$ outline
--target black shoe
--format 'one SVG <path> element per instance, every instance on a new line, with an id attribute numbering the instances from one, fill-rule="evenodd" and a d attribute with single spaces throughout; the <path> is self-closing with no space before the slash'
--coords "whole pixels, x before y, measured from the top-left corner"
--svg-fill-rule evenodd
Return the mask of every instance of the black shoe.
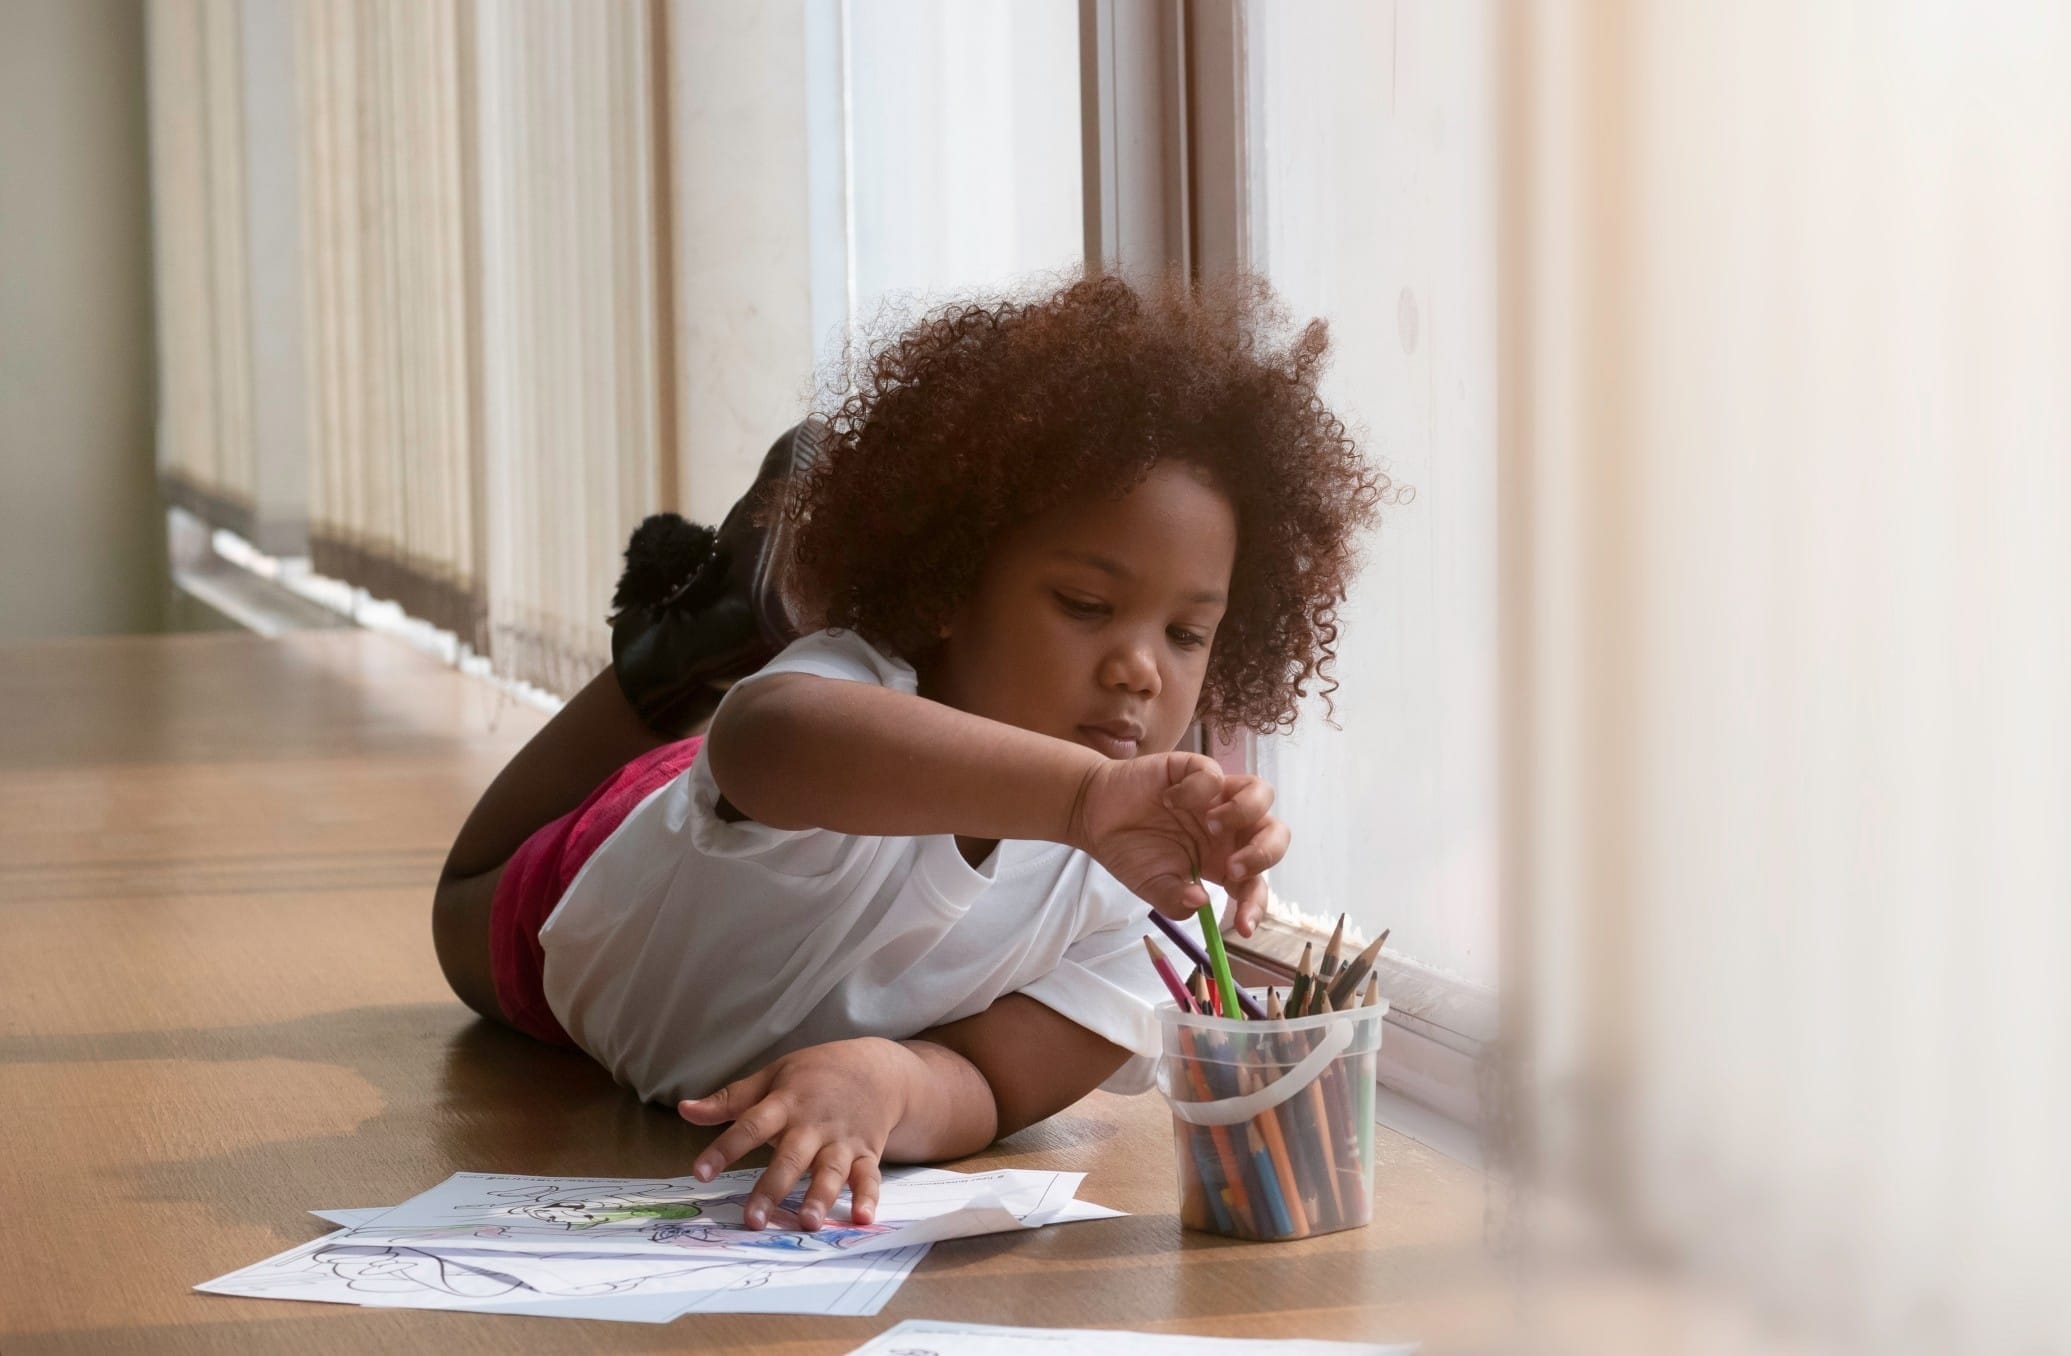
<path id="1" fill-rule="evenodd" d="M 781 517 L 763 527 L 753 520 L 765 502 L 773 514 L 785 481 L 816 458 L 817 447 L 803 423 L 779 437 L 767 453 L 748 492 L 730 510 L 717 532 L 671 514 L 652 515 L 636 530 L 626 552 L 626 568 L 613 599 L 613 671 L 630 704 L 652 730 L 678 738 L 711 713 L 726 684 L 761 667 L 798 634 L 783 592 L 783 558 L 788 548 L 788 526 Z"/>

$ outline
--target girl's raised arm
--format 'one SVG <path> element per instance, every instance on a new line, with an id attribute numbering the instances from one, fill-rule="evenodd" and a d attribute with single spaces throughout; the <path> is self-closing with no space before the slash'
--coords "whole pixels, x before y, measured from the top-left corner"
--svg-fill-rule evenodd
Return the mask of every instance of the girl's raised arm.
<path id="1" fill-rule="evenodd" d="M 1073 812 L 1090 776 L 1108 761 L 1097 751 L 961 711 L 932 700 L 867 684 L 787 672 L 762 679 L 724 703 L 709 733 L 704 754 L 725 800 L 745 817 L 778 829 L 823 828 L 850 834 L 917 836 L 951 834 L 983 839 L 1019 838 L 1071 842 Z"/>
<path id="2" fill-rule="evenodd" d="M 823 828 L 849 834 L 1048 840 L 1083 849 L 1140 898 L 1172 918 L 1188 918 L 1209 900 L 1201 879 L 1225 885 L 1270 866 L 1285 846 L 1277 822 L 1245 815 L 1228 794 L 1222 769 L 1203 755 L 1171 752 L 1114 760 L 1083 746 L 869 684 L 784 672 L 759 681 L 722 706 L 704 750 L 725 803 L 718 808 L 779 828 Z M 1254 879 L 1240 885 L 1240 930 L 1247 934 L 1264 898 Z"/>

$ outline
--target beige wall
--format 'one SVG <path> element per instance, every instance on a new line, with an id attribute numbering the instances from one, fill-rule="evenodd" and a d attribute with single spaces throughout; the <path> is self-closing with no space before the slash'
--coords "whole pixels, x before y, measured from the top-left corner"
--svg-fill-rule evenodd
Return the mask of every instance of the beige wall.
<path id="1" fill-rule="evenodd" d="M 137 0 L 0 0 L 0 642 L 24 637 L 160 630 L 169 593 L 153 468 L 153 359 L 143 11 Z"/>

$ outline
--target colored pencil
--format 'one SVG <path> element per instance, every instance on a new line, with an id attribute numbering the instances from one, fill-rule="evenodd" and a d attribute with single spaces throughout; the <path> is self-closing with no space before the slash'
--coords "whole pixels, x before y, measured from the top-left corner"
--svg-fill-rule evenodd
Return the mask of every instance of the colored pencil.
<path id="1" fill-rule="evenodd" d="M 1313 944 L 1305 942 L 1303 952 L 1291 988 L 1285 1011 L 1288 1016 L 1301 1016 L 1312 979 L 1311 975 Z"/>
<path id="2" fill-rule="evenodd" d="M 1191 1000 L 1173 968 L 1152 939 L 1147 936 L 1142 939 L 1150 957 L 1152 963 L 1160 978 L 1172 995 L 1178 1010 L 1187 1013 L 1195 1012 Z"/>
<path id="3" fill-rule="evenodd" d="M 1277 1108 L 1274 1112 L 1260 1117 L 1257 1122 L 1267 1146 L 1269 1161 L 1279 1172 L 1277 1180 L 1286 1213 L 1290 1222 L 1288 1231 L 1299 1236 L 1310 1233 L 1308 1217 L 1303 1208 L 1299 1188 L 1301 1180 L 1294 1171 Z M 1255 1091 L 1256 1087 L 1247 1087 L 1245 1091 Z M 1257 1079 L 1262 1082 L 1262 1074 Z"/>
<path id="4" fill-rule="evenodd" d="M 1334 1060 L 1298 1099 L 1307 1107 L 1311 1156 L 1315 1161 L 1316 1202 L 1319 1209 L 1326 1199 L 1336 1210 L 1336 1218 L 1341 1222 L 1347 1201 L 1339 1179 L 1346 1169 L 1353 1131 L 1349 1092 L 1344 1088 L 1341 1062 Z M 1325 1032 L 1312 1028 L 1288 1034 L 1293 1046 L 1284 1057 L 1291 1065 L 1322 1041 Z M 1318 1232 L 1325 1226 L 1318 1220 Z"/>
<path id="5" fill-rule="evenodd" d="M 1324 1083 L 1335 1079 L 1336 1062 L 1305 1089 L 1314 1126 L 1314 1138 L 1319 1154 L 1318 1174 L 1327 1184 L 1336 1219 L 1342 1220 L 1346 1215 L 1345 1200 L 1339 1180 L 1341 1174 L 1341 1157 L 1338 1151 L 1340 1131 L 1330 1111 L 1331 1098 L 1326 1095 Z M 1319 1207 L 1323 1194 L 1319 1191 Z"/>
<path id="6" fill-rule="evenodd" d="M 1281 1191 L 1273 1173 L 1273 1166 L 1267 1149 L 1261 1145 L 1253 1149 L 1253 1161 L 1263 1188 L 1264 1199 L 1271 1214 L 1272 1230 L 1267 1235 L 1290 1236 L 1296 1232 L 1290 1214 L 1286 1196 Z"/>
<path id="7" fill-rule="evenodd" d="M 1260 1173 L 1259 1164 L 1265 1145 L 1253 1121 L 1216 1129 L 1227 1136 L 1238 1175 L 1234 1180 L 1240 1201 L 1249 1207 L 1245 1212 L 1255 1236 L 1274 1237 L 1273 1213 L 1269 1202 L 1270 1172 Z M 1207 1098 L 1222 1099 L 1239 1094 L 1243 1089 L 1241 1075 L 1227 1056 L 1229 1039 L 1220 1032 L 1195 1031 L 1195 1052 L 1203 1052 L 1194 1067 Z M 1215 991 L 1203 975 L 1202 986 L 1210 995 Z"/>
<path id="8" fill-rule="evenodd" d="M 1227 1233 L 1233 1226 L 1234 1214 L 1249 1211 L 1241 1174 L 1227 1134 L 1221 1126 L 1206 1127 L 1187 1125 L 1186 1137 L 1194 1150 L 1197 1165 L 1212 1163 L 1219 1170 L 1211 1172 L 1199 1165 L 1205 1195 L 1222 1229 Z M 1201 1067 L 1194 1032 L 1183 1028 L 1181 1032 L 1186 1073 L 1196 1101 L 1210 1101 L 1213 1097 Z"/>
<path id="9" fill-rule="evenodd" d="M 1153 912 L 1152 920 L 1190 961 L 1207 972 L 1212 970 L 1212 962 L 1202 946 L 1186 935 L 1177 924 L 1163 915 Z M 1242 989 L 1236 989 L 1237 1007 L 1248 1017 L 1254 1020 L 1264 1020 L 1264 1010 L 1257 1000 Z"/>
<path id="10" fill-rule="evenodd" d="M 1390 934 L 1386 929 L 1337 975 L 1330 986 L 1329 993 L 1334 1004 L 1342 1010 L 1357 996 L 1360 985 L 1365 981 Z"/>
<path id="11" fill-rule="evenodd" d="M 1359 1077 L 1355 1101 L 1355 1110 L 1362 1164 L 1372 1163 L 1375 1128 L 1375 1073 L 1368 1058 L 1366 1071 Z M 1362 1007 L 1372 1007 L 1378 1004 L 1378 977 L 1369 979 Z"/>
<path id="12" fill-rule="evenodd" d="M 1319 989 L 1327 991 L 1330 982 L 1334 977 L 1340 965 L 1340 952 L 1347 916 L 1342 912 L 1320 961 L 1316 972 L 1319 983 Z M 1309 1012 L 1316 1011 L 1315 1001 L 1312 996 Z"/>
<path id="13" fill-rule="evenodd" d="M 1281 1118 L 1281 1132 L 1308 1188 L 1303 1197 L 1312 1232 L 1323 1232 L 1326 1222 L 1319 1209 L 1325 1199 L 1341 1207 L 1341 1194 L 1336 1183 L 1339 1156 L 1334 1145 L 1335 1129 L 1326 1109 L 1322 1085 L 1336 1073 L 1334 1064 L 1302 1091 L 1271 1113 Z M 1273 1037 L 1276 1060 L 1285 1068 L 1298 1064 L 1303 1045 L 1315 1032 L 1288 1032 Z M 1307 1107 L 1307 1116 L 1298 1113 L 1297 1106 Z"/>
<path id="14" fill-rule="evenodd" d="M 1322 1011 L 1322 1001 L 1328 992 L 1329 978 L 1325 973 L 1320 956 L 1318 965 L 1310 986 L 1302 1016 L 1318 1016 Z"/>
<path id="15" fill-rule="evenodd" d="M 1224 1014 L 1235 1014 L 1240 1011 L 1236 990 L 1216 918 L 1211 905 L 1205 904 L 1200 907 L 1197 919 L 1207 945 L 1207 949 L 1212 965 L 1212 972 L 1219 989 Z"/>
<path id="16" fill-rule="evenodd" d="M 1313 1187 L 1305 1203 L 1314 1232 L 1337 1227 L 1345 1212 L 1345 1195 L 1339 1179 L 1347 1156 L 1341 1134 L 1349 1132 L 1348 1116 L 1330 1114 L 1343 1100 L 1339 1067 L 1334 1062 L 1294 1100 L 1307 1107 L 1307 1117 L 1296 1114 L 1294 1102 L 1277 1109 L 1283 1115 L 1282 1130 L 1293 1155 L 1307 1163 L 1305 1178 Z M 1322 1035 L 1316 1031 L 1282 1033 L 1273 1039 L 1280 1062 L 1291 1067 Z M 1292 1011 L 1278 1004 L 1277 995 L 1269 991 L 1269 1015 L 1279 1017 Z M 1334 1208 L 1335 1215 L 1327 1220 L 1321 1212 L 1326 1202 Z"/>
<path id="17" fill-rule="evenodd" d="M 1233 1216 L 1247 1216 L 1251 1210 L 1244 1183 L 1244 1174 L 1239 1164 L 1226 1128 L 1219 1126 L 1188 1126 L 1188 1136 L 1205 1149 L 1217 1166 L 1221 1185 L 1217 1196 L 1227 1195 L 1226 1207 Z M 1213 1101 L 1215 1096 L 1199 1060 L 1196 1033 L 1187 1032 L 1188 1075 L 1196 1101 Z"/>

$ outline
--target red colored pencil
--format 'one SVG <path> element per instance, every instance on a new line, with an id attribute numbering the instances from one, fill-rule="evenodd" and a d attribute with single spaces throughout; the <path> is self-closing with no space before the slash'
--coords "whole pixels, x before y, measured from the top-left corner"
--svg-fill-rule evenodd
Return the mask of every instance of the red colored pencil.
<path id="1" fill-rule="evenodd" d="M 1143 940 L 1151 960 L 1161 979 L 1171 993 L 1179 1010 L 1188 1013 L 1193 1013 L 1195 1008 L 1185 988 L 1168 960 L 1150 937 L 1145 936 Z"/>

